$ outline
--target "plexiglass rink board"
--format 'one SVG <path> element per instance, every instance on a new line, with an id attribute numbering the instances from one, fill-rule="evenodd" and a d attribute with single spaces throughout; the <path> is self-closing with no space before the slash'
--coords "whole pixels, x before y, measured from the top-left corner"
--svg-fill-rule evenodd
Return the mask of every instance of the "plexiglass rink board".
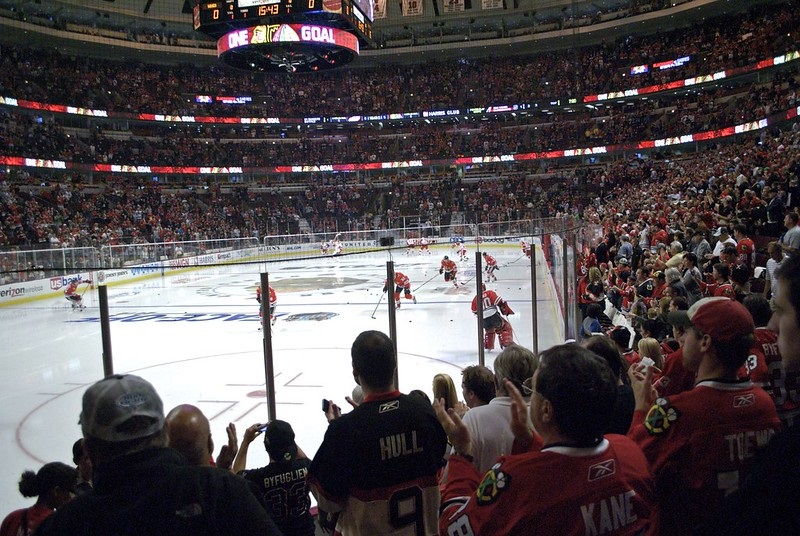
<path id="1" fill-rule="evenodd" d="M 319 446 L 327 424 L 320 405 L 325 397 L 349 411 L 345 398 L 354 388 L 349 347 L 362 330 L 390 331 L 388 307 L 393 305 L 393 296 L 382 294 L 387 261 L 409 277 L 416 304 L 401 295 L 401 308 L 396 311 L 400 390 L 420 389 L 432 396 L 431 381 L 436 373 L 448 373 L 459 386 L 462 367 L 478 363 L 477 321 L 469 306 L 475 294 L 475 244 L 468 244 L 468 260 L 458 261 L 458 286 L 448 283 L 438 272 L 442 257 L 459 258 L 450 245 L 433 246 L 428 253 L 403 249 L 257 264 L 206 267 L 107 287 L 114 372 L 137 374 L 152 382 L 162 397 L 166 411 L 183 402 L 197 405 L 209 417 L 217 453 L 226 440 L 225 425 L 234 422 L 240 439 L 247 425 L 267 421 L 263 344 L 256 293 L 261 271 L 267 271 L 278 298 L 275 324 L 272 329 L 277 417 L 293 424 L 299 445 L 311 457 Z M 84 294 L 85 310 L 74 310 L 63 297 L 0 308 L 0 331 L 4 340 L 2 390 L 3 417 L 0 426 L 3 466 L 0 470 L 0 512 L 32 504 L 18 493 L 17 483 L 22 472 L 52 461 L 71 462 L 71 445 L 81 434 L 78 419 L 83 390 L 103 375 L 98 290 Z M 509 302 L 515 313 L 510 319 L 517 343 L 532 348 L 530 261 L 517 245 L 483 244 L 482 248 L 498 260 L 497 281 L 486 284 Z M 562 310 L 543 256 L 538 248 L 537 283 L 540 351 L 565 340 Z M 259 441 L 249 450 L 248 467 L 258 467 L 269 461 Z M 499 352 L 499 346 L 485 354 L 488 367 Z"/>

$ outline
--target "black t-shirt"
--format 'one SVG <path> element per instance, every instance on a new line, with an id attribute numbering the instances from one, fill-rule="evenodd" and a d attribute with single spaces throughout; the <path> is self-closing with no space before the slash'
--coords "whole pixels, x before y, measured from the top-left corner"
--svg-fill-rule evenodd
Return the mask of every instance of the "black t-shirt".
<path id="1" fill-rule="evenodd" d="M 266 466 L 258 469 L 241 471 L 240 475 L 257 486 L 262 497 L 263 502 L 275 523 L 285 536 L 313 536 L 315 531 L 314 521 L 309 512 L 311 505 L 309 491 L 306 481 L 306 477 L 311 461 L 306 458 L 299 459 L 295 458 L 287 462 L 273 462 Z"/>

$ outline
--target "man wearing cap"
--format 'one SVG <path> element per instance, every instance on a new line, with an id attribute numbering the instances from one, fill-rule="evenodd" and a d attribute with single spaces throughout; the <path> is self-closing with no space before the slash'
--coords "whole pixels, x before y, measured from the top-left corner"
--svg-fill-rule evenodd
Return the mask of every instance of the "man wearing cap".
<path id="1" fill-rule="evenodd" d="M 314 536 L 315 524 L 310 512 L 311 503 L 306 477 L 311 462 L 295 442 L 295 434 L 291 425 L 287 421 L 275 420 L 267 424 L 257 423 L 247 428 L 242 439 L 242 444 L 234 461 L 232 470 L 253 483 L 257 487 L 272 515 L 274 522 L 285 536 Z M 271 461 L 268 465 L 259 469 L 246 470 L 247 454 L 250 443 L 263 432 L 264 438 L 264 445 Z"/>
<path id="2" fill-rule="evenodd" d="M 711 253 L 712 249 L 703 230 L 698 228 L 694 232 L 690 245 L 690 250 L 695 254 L 697 258 L 702 260 L 706 259 L 706 254 Z"/>
<path id="3" fill-rule="evenodd" d="M 686 327 L 681 339 L 684 368 L 696 373 L 695 388 L 666 398 L 658 398 L 652 384 L 653 370 L 643 365 L 635 365 L 628 370 L 636 400 L 636 410 L 628 435 L 641 446 L 656 476 L 659 500 L 655 534 L 689 534 L 696 525 L 712 516 L 721 505 L 723 496 L 736 489 L 750 468 L 755 454 L 781 426 L 774 404 L 768 394 L 748 380 L 737 380 L 737 371 L 744 363 L 754 340 L 754 325 L 751 315 L 743 305 L 726 297 L 701 299 L 686 311 L 674 311 L 667 314 L 671 325 Z"/>
<path id="4" fill-rule="evenodd" d="M 351 349 L 353 376 L 364 392 L 364 401 L 349 413 L 342 415 L 336 404 L 330 404 L 327 413 L 329 426 L 309 469 L 308 480 L 320 508 L 320 519 L 326 518 L 322 512 L 338 516 L 334 534 L 370 536 L 394 534 L 421 534 L 430 536 L 438 534 L 438 515 L 440 496 L 437 476 L 443 464 L 447 438 L 429 403 L 419 397 L 401 394 L 393 384 L 397 364 L 393 340 L 380 331 L 364 331 L 356 338 Z"/>
<path id="5" fill-rule="evenodd" d="M 720 258 L 723 251 L 726 246 L 731 246 L 735 247 L 737 244 L 735 240 L 729 234 L 727 227 L 721 226 L 713 233 L 713 236 L 717 238 L 717 240 L 711 253 L 707 253 L 705 256 L 706 260 L 711 261 L 715 258 Z"/>
<path id="6" fill-rule="evenodd" d="M 633 253 L 633 247 L 630 241 L 630 236 L 627 234 L 623 234 L 620 238 L 621 242 L 619 248 L 617 252 L 616 259 L 618 263 L 621 263 L 621 258 L 630 259 Z"/>
<path id="7" fill-rule="evenodd" d="M 721 512 L 696 532 L 699 534 L 732 535 L 773 534 L 800 534 L 800 510 L 797 504 L 800 487 L 800 426 L 795 424 L 772 438 L 767 446 L 757 457 L 751 472 L 737 492 L 727 497 Z M 774 312 L 767 328 L 777 332 L 777 342 L 781 357 L 781 367 L 770 371 L 781 377 L 785 387 L 783 395 L 798 400 L 798 385 L 797 376 L 800 370 L 800 269 L 800 255 L 786 260 L 777 271 L 776 276 L 781 285 L 775 297 Z"/>
<path id="8" fill-rule="evenodd" d="M 122 535 L 211 535 L 280 534 L 243 479 L 217 468 L 190 466 L 178 452 L 166 447 L 165 418 L 161 399 L 149 382 L 135 375 L 112 375 L 94 384 L 84 393 L 80 421 L 87 451 L 94 469 L 93 478 L 94 488 L 57 511 L 48 526 L 40 530 L 39 535 L 72 535 L 93 536 Z"/>

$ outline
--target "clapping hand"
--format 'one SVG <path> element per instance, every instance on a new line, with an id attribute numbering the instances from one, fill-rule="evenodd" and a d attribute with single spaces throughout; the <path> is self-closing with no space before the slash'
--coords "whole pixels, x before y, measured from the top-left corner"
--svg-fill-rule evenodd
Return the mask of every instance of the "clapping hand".
<path id="1" fill-rule="evenodd" d="M 437 418 L 444 429 L 450 443 L 454 448 L 456 453 L 464 455 L 471 455 L 472 447 L 470 434 L 468 429 L 463 423 L 457 412 L 452 408 L 445 411 L 445 406 L 444 399 L 438 399 L 433 402 L 433 408 Z"/>
<path id="2" fill-rule="evenodd" d="M 228 439 L 228 443 L 222 446 L 220 452 L 217 457 L 215 462 L 217 467 L 227 470 L 231 468 L 234 460 L 238 451 L 238 442 L 235 425 L 231 422 L 226 428 Z"/>

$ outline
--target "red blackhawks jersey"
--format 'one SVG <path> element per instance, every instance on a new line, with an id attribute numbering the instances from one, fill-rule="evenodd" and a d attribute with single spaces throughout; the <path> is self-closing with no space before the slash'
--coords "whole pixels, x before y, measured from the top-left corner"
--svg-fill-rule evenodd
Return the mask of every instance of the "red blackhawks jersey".
<path id="1" fill-rule="evenodd" d="M 277 297 L 275 292 L 273 288 L 269 285 L 269 305 L 276 305 L 277 301 Z M 256 288 L 257 300 L 260 304 L 261 302 L 262 294 L 262 290 L 260 286 Z"/>
<path id="2" fill-rule="evenodd" d="M 505 301 L 492 290 L 486 290 L 482 292 L 483 312 L 483 318 L 487 318 L 499 312 L 505 315 L 512 313 Z M 477 294 L 473 299 L 471 305 L 471 309 L 474 314 L 477 314 Z"/>
<path id="3" fill-rule="evenodd" d="M 695 372 L 690 371 L 683 366 L 683 349 L 679 348 L 674 352 L 665 355 L 661 376 L 653 384 L 657 392 L 659 397 L 666 397 L 690 390 L 694 387 L 694 383 L 696 376 Z"/>
<path id="4" fill-rule="evenodd" d="M 749 381 L 728 382 L 708 380 L 699 383 L 692 389 L 668 398 L 658 398 L 648 412 L 636 411 L 628 435 L 641 446 L 655 475 L 659 494 L 655 529 L 656 534 L 691 534 L 693 529 L 721 506 L 723 497 L 735 490 L 748 473 L 757 450 L 768 443 L 773 434 L 782 428 L 774 404 L 767 393 Z"/>
<path id="5" fill-rule="evenodd" d="M 331 422 L 309 469 L 308 482 L 322 511 L 339 514 L 334 535 L 387 536 L 437 535 L 440 495 L 437 476 L 442 466 L 448 440 L 430 404 L 419 398 L 394 391 L 375 396 L 369 396 L 354 410 Z"/>
<path id="6" fill-rule="evenodd" d="M 794 421 L 800 413 L 800 374 L 793 372 L 787 373 L 781 363 L 781 357 L 777 343 L 777 334 L 765 327 L 756 327 L 755 332 L 755 343 L 745 364 L 739 372 L 741 378 L 749 377 L 752 382 L 762 387 L 772 396 L 779 416 L 786 427 L 794 426 Z"/>
<path id="7" fill-rule="evenodd" d="M 457 266 L 455 262 L 451 259 L 443 259 L 441 262 L 441 266 L 440 268 L 446 272 L 453 272 L 453 273 L 457 272 Z"/>
<path id="8" fill-rule="evenodd" d="M 410 280 L 406 275 L 401 272 L 394 272 L 394 282 L 397 287 L 406 288 L 410 288 Z"/>
<path id="9" fill-rule="evenodd" d="M 598 446 L 591 448 L 551 446 L 538 451 L 500 457 L 481 480 L 475 467 L 464 457 L 451 455 L 448 465 L 448 481 L 445 487 L 439 524 L 439 534 L 448 536 L 557 534 L 562 535 L 626 535 L 642 534 L 647 530 L 655 499 L 653 477 L 646 460 L 638 446 L 625 436 L 609 435 Z"/>

